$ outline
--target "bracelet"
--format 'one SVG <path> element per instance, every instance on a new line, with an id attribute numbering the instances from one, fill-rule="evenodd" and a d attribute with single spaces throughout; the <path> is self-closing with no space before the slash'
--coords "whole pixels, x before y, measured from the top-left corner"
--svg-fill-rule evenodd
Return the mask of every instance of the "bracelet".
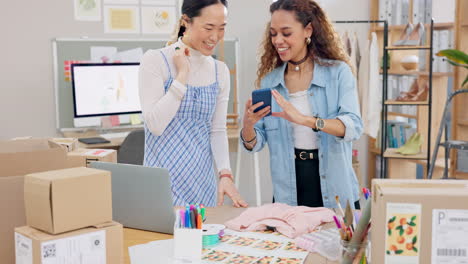
<path id="1" fill-rule="evenodd" d="M 249 144 L 255 141 L 256 139 L 256 133 L 255 136 L 253 137 L 254 138 L 248 141 L 245 140 L 242 135 L 243 129 L 241 129 L 240 136 L 241 139 L 243 143 Z"/>
<path id="2" fill-rule="evenodd" d="M 225 178 L 229 178 L 233 181 L 234 181 L 233 178 L 234 177 L 230 174 L 221 174 L 219 177 L 219 179 Z"/>

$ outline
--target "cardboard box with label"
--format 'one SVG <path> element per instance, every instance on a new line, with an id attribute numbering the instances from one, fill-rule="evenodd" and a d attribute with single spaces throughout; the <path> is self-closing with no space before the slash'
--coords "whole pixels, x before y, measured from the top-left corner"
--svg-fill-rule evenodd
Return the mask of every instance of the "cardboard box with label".
<path id="1" fill-rule="evenodd" d="M 109 171 L 100 170 L 82 167 L 44 172 L 26 175 L 24 181 L 24 196 L 27 225 L 40 230 L 53 234 L 66 232 L 110 221 L 112 221 L 112 209 L 111 176 Z"/>
<path id="2" fill-rule="evenodd" d="M 119 264 L 123 263 L 123 228 L 121 224 L 114 222 L 111 222 L 58 235 L 48 234 L 27 226 L 15 228 L 15 232 L 14 236 L 15 242 L 16 263 L 40 264 L 55 263 L 79 263 L 108 264 Z"/>
<path id="3" fill-rule="evenodd" d="M 0 263 L 15 263 L 14 244 L 14 228 L 26 224 L 23 187 L 24 185 L 24 175 L 30 173 L 61 169 L 67 167 L 67 162 L 66 151 L 57 144 L 45 139 L 23 139 L 19 140 L 14 140 L 0 141 L 0 213 L 3 217 L 0 217 Z"/>
<path id="4" fill-rule="evenodd" d="M 405 180 L 375 179 L 372 183 L 372 229 L 371 233 L 372 249 L 372 263 L 393 264 L 453 263 L 468 263 L 468 181 L 440 180 Z"/>
<path id="5" fill-rule="evenodd" d="M 112 149 L 84 149 L 82 148 L 68 153 L 69 167 L 88 167 L 90 162 L 97 161 L 110 162 L 117 163 L 117 151 Z"/>

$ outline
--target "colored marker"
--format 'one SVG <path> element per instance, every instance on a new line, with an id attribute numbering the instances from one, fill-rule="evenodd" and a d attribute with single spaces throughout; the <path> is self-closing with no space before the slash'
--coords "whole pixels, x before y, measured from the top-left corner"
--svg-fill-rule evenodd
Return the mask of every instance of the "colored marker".
<path id="1" fill-rule="evenodd" d="M 337 227 L 337 228 L 341 229 L 341 225 L 337 217 L 335 216 L 333 216 L 333 218 Z"/>
<path id="2" fill-rule="evenodd" d="M 185 227 L 187 228 L 191 228 L 190 217 L 190 215 L 189 210 L 186 210 L 185 213 Z"/>
<path id="3" fill-rule="evenodd" d="M 198 214 L 198 220 L 197 218 L 198 222 L 197 220 L 198 223 L 197 229 L 198 227 L 198 229 L 202 229 L 202 218 L 201 214 Z"/>
<path id="4" fill-rule="evenodd" d="M 190 216 L 191 224 L 192 222 L 191 228 L 196 228 L 196 220 L 195 215 L 193 210 L 191 211 L 190 212 Z"/>
<path id="5" fill-rule="evenodd" d="M 180 226 L 181 228 L 185 228 L 185 214 L 183 209 L 182 208 L 179 212 L 180 220 Z"/>

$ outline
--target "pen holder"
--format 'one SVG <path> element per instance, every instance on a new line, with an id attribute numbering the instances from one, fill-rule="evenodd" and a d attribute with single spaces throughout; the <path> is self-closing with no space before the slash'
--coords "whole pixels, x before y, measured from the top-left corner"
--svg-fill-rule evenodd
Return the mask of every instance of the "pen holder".
<path id="1" fill-rule="evenodd" d="M 180 228 L 174 228 L 174 257 L 179 260 L 196 261 L 200 261 L 202 253 L 202 229 Z"/>
<path id="2" fill-rule="evenodd" d="M 363 255 L 365 255 L 367 259 L 367 251 L 368 241 L 366 238 L 365 240 L 359 243 L 354 244 L 349 241 L 344 240 L 340 240 L 342 256 L 342 259 L 350 259 L 355 260 L 351 263 L 360 263 L 360 261 L 363 257 Z"/>

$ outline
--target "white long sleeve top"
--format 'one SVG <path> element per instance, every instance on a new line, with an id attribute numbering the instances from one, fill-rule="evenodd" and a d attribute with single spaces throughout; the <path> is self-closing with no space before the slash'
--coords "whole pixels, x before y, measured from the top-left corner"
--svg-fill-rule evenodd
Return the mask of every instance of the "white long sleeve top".
<path id="1" fill-rule="evenodd" d="M 179 47 L 183 50 L 186 46 L 180 39 L 175 43 L 162 49 L 168 61 L 171 71 L 174 80 L 166 93 L 164 87 L 165 81 L 169 79 L 170 75 L 163 57 L 160 50 L 148 50 L 144 55 L 140 63 L 139 80 L 139 93 L 143 117 L 145 124 L 152 133 L 157 136 L 161 135 L 175 116 L 180 106 L 188 86 L 205 86 L 213 84 L 216 80 L 215 67 L 215 62 L 218 70 L 218 74 L 219 92 L 217 97 L 215 111 L 213 115 L 210 138 L 211 142 L 211 148 L 216 167 L 219 172 L 224 169 L 230 170 L 228 143 L 226 127 L 227 110 L 230 91 L 230 73 L 228 68 L 225 63 L 214 59 L 210 56 L 206 56 L 195 50 L 190 48 L 190 55 L 188 59 L 190 64 L 190 69 L 186 85 L 176 81 L 177 71 L 172 59 L 175 52 L 175 47 Z"/>

